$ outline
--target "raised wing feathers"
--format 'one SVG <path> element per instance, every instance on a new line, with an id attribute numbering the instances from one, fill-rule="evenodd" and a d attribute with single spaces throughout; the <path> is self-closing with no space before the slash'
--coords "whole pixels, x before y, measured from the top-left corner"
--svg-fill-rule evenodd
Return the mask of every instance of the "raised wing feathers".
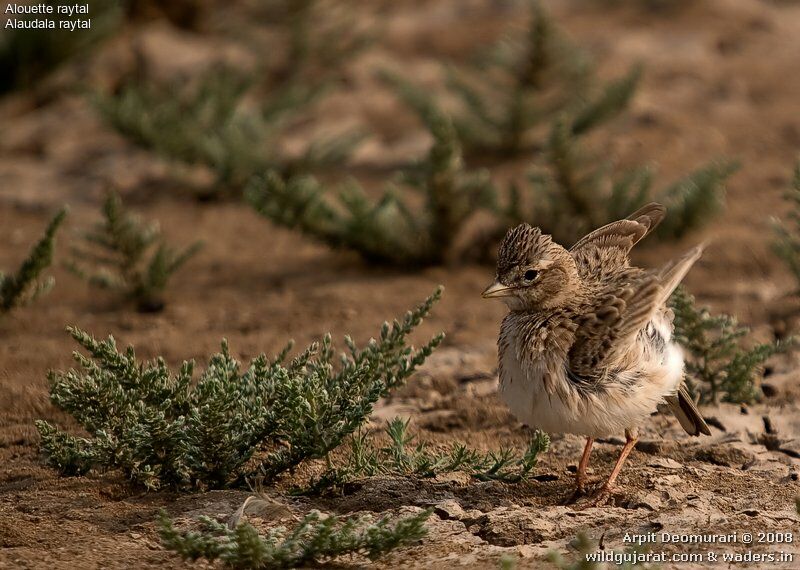
<path id="1" fill-rule="evenodd" d="M 701 245 L 690 250 L 680 258 L 664 265 L 658 272 L 658 277 L 662 287 L 662 293 L 661 302 L 665 304 L 675 289 L 680 283 L 696 261 L 700 258 L 705 247 Z"/>
<path id="2" fill-rule="evenodd" d="M 592 271 L 601 267 L 627 267 L 629 253 L 633 246 L 655 229 L 666 215 L 666 209 L 663 205 L 656 203 L 650 203 L 637 210 L 626 219 L 610 223 L 586 235 L 573 245 L 570 251 L 580 267 L 588 271 Z"/>
<path id="3" fill-rule="evenodd" d="M 602 374 L 603 370 L 627 352 L 638 333 L 649 321 L 658 307 L 662 289 L 659 284 L 658 276 L 638 272 L 638 276 L 626 282 L 618 282 L 597 296 L 597 300 L 592 308 L 576 318 L 578 326 L 575 332 L 575 340 L 568 354 L 568 366 L 572 372 L 581 376 L 596 377 Z"/>
<path id="4" fill-rule="evenodd" d="M 627 252 L 639 241 L 655 229 L 666 215 L 666 208 L 662 205 L 654 202 L 646 205 L 634 212 L 627 219 L 612 222 L 589 233 L 573 245 L 570 251 L 574 252 L 591 244 L 609 247 L 616 247 L 627 248 Z"/>
<path id="5" fill-rule="evenodd" d="M 605 371 L 629 351 L 638 334 L 664 305 L 676 287 L 702 253 L 702 247 L 695 248 L 676 261 L 667 264 L 656 272 L 645 272 L 629 266 L 629 250 L 657 227 L 666 215 L 666 207 L 657 203 L 650 203 L 631 214 L 628 218 L 608 224 L 588 234 L 577 242 L 570 251 L 577 264 L 581 276 L 592 291 L 593 303 L 582 314 L 573 317 L 576 326 L 573 343 L 568 352 L 568 368 L 571 373 L 586 378 L 600 378 Z M 682 397 L 675 396 L 675 408 L 688 410 L 682 413 L 687 423 L 699 424 Z"/>
<path id="6" fill-rule="evenodd" d="M 674 290 L 703 252 L 703 246 L 697 246 L 677 260 L 669 263 L 656 272 L 648 273 L 634 269 L 615 269 L 613 280 L 593 298 L 597 299 L 585 312 L 576 318 L 577 328 L 574 342 L 568 354 L 569 368 L 573 373 L 584 376 L 597 376 L 602 374 L 604 368 L 612 364 L 630 348 L 640 330 L 644 328 L 657 310 L 663 307 Z"/>

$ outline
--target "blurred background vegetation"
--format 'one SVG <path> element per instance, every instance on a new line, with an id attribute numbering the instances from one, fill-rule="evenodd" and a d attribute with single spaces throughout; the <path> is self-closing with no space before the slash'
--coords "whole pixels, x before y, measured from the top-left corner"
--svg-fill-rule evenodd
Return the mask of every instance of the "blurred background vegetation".
<path id="1" fill-rule="evenodd" d="M 511 225 L 527 220 L 567 242 L 656 198 L 673 205 L 673 214 L 662 230 L 664 236 L 680 237 L 719 209 L 724 182 L 736 168 L 729 159 L 711 163 L 656 191 L 650 165 L 621 169 L 589 147 L 584 138 L 626 112 L 647 64 L 641 63 L 608 82 L 599 80 L 590 56 L 569 39 L 536 0 L 512 3 L 523 25 L 508 29 L 494 45 L 477 46 L 464 63 L 441 60 L 443 89 L 435 91 L 376 65 L 364 64 L 365 72 L 381 76 L 384 84 L 418 114 L 433 143 L 429 153 L 386 175 L 386 189 L 370 196 L 351 182 L 343 189 L 307 180 L 308 175 L 327 170 L 346 171 L 349 157 L 371 133 L 352 129 L 308 138 L 299 150 L 287 151 L 283 139 L 312 112 L 312 106 L 339 90 L 348 79 L 345 66 L 380 38 L 380 13 L 365 25 L 355 3 L 320 0 L 243 2 L 229 19 L 223 19 L 214 3 L 199 1 L 169 2 L 130 0 L 120 6 L 102 3 L 89 6 L 95 22 L 91 34 L 3 33 L 0 51 L 7 91 L 20 88 L 35 91 L 62 63 L 84 57 L 102 41 L 127 33 L 132 62 L 102 88 L 88 82 L 72 86 L 86 92 L 102 120 L 132 142 L 169 162 L 207 168 L 214 180 L 196 192 L 202 198 L 240 198 L 245 187 L 268 175 L 254 199 L 256 208 L 275 223 L 288 225 L 338 247 L 353 249 L 369 260 L 410 265 L 465 260 L 465 252 L 450 251 L 474 214 L 481 209 L 495 219 L 495 228 L 471 238 L 467 252 L 482 252 Z M 157 17 L 197 37 L 223 37 L 241 51 L 238 66 L 222 60 L 188 76 L 159 77 L 130 30 Z M 528 175 L 507 185 L 490 184 L 491 168 L 520 157 L 530 165 Z M 461 175 L 480 168 L 477 178 Z M 422 195 L 413 206 L 407 195 Z M 273 41 L 265 46 L 263 32 Z"/>
<path id="2" fill-rule="evenodd" d="M 387 7 L 380 3 L 368 8 L 349 0 L 254 0 L 237 2 L 230 10 L 210 0 L 129 0 L 120 4 L 90 3 L 91 33 L 4 32 L 0 39 L 1 92 L 26 92 L 33 105 L 42 105 L 61 88 L 80 95 L 106 127 L 166 165 L 175 189 L 186 188 L 197 201 L 244 202 L 274 225 L 287 227 L 335 249 L 354 251 L 365 263 L 412 271 L 421 267 L 493 262 L 495 246 L 508 228 L 524 222 L 539 226 L 567 246 L 592 229 L 624 216 L 653 199 L 667 204 L 669 215 L 658 231 L 661 241 L 679 240 L 709 222 L 725 207 L 725 184 L 740 166 L 736 157 L 700 156 L 677 180 L 661 181 L 656 173 L 657 162 L 644 157 L 622 164 L 604 150 L 615 141 L 648 72 L 648 61 L 639 61 L 616 74 L 600 76 L 597 59 L 565 32 L 538 0 L 519 0 L 483 10 L 512 17 L 491 41 L 471 42 L 457 54 L 442 54 L 428 73 L 437 80 L 415 77 L 390 57 L 369 57 L 380 48 Z M 167 279 L 197 251 L 197 244 L 179 253 L 162 243 L 148 258 L 146 252 L 159 237 L 157 225 L 143 226 L 124 210 L 113 183 L 106 189 L 102 223 L 83 233 L 87 247 L 71 245 L 74 257 L 64 264 L 90 284 L 117 289 L 142 312 L 163 310 Z M 317 128 L 317 118 L 365 77 L 394 98 L 397 109 L 413 122 L 427 146 L 379 166 L 359 158 L 380 133 L 341 116 L 334 127 Z M 712 317 L 694 306 L 690 295 L 675 300 L 682 341 L 696 354 L 706 354 L 735 327 L 729 316 Z M 213 42 L 189 71 L 170 72 L 168 48 L 152 55 L 138 31 L 154 24 L 172 29 L 186 44 Z M 796 274 L 796 231 L 776 222 L 776 251 Z M 760 364 L 778 348 L 767 342 L 753 363 L 737 372 L 749 387 Z M 655 18 L 685 10 L 685 6 L 643 1 L 637 8 Z M 113 48 L 125 54 L 123 66 L 99 65 L 97 54 Z M 751 402 L 759 393 L 748 387 L 724 390 L 725 398 Z M 713 385 L 704 397 L 714 400 L 727 372 L 702 375 L 698 376 Z M 732 343 L 724 357 L 734 357 L 738 346 Z"/>

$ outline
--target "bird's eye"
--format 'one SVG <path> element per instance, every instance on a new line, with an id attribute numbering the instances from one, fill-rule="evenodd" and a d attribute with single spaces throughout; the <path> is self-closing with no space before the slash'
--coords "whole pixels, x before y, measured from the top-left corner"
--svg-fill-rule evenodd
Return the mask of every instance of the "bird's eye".
<path id="1" fill-rule="evenodd" d="M 538 275 L 538 271 L 532 269 L 528 269 L 524 274 L 524 279 L 527 281 L 531 281 L 535 280 Z"/>

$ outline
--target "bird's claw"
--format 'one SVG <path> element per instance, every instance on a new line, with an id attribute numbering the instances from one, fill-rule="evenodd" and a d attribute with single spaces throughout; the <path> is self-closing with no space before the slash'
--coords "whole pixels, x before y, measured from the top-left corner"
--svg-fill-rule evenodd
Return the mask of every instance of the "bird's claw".
<path id="1" fill-rule="evenodd" d="M 608 505 L 613 502 L 614 493 L 612 489 L 604 485 L 589 498 L 586 504 L 586 507 L 600 507 Z"/>
<path id="2" fill-rule="evenodd" d="M 573 492 L 563 503 L 563 505 L 570 505 L 575 503 L 587 495 L 587 490 L 585 484 L 578 484 Z"/>
<path id="3" fill-rule="evenodd" d="M 572 496 L 564 503 L 565 505 L 576 504 L 579 509 L 584 509 L 588 508 L 605 506 L 613 504 L 614 494 L 614 490 L 605 486 L 603 486 L 589 496 L 584 488 L 580 488 L 576 489 Z"/>

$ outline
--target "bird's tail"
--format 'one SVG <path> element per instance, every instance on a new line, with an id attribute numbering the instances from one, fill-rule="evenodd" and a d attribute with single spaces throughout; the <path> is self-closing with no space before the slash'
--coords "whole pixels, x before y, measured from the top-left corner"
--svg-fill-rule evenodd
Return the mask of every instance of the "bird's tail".
<path id="1" fill-rule="evenodd" d="M 700 434 L 711 435 L 710 429 L 694 403 L 686 388 L 682 385 L 676 394 L 665 398 L 671 410 L 676 417 L 683 428 L 690 435 L 695 436 L 699 436 Z"/>

